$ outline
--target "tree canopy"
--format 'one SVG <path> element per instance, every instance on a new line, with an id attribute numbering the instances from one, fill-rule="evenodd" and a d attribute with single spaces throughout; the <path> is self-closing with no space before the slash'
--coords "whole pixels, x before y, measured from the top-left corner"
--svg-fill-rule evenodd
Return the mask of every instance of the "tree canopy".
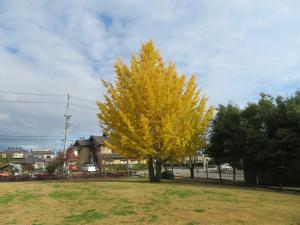
<path id="1" fill-rule="evenodd" d="M 186 148 L 191 141 L 195 124 L 194 121 L 207 120 L 205 107 L 206 103 L 206 98 L 200 96 L 200 92 L 197 88 L 196 80 L 194 74 L 188 81 L 185 75 L 179 75 L 173 63 L 165 64 L 157 49 L 154 46 L 153 41 L 142 44 L 139 54 L 132 55 L 130 66 L 127 66 L 123 61 L 119 60 L 115 63 L 116 79 L 114 84 L 109 82 L 103 81 L 104 86 L 107 91 L 102 102 L 98 102 L 100 112 L 98 116 L 103 131 L 108 135 L 109 139 L 106 144 L 113 150 L 125 156 L 133 158 L 146 158 L 148 162 L 150 181 L 159 181 L 161 177 L 161 164 L 167 160 L 174 159 L 183 158 L 186 152 Z M 156 165 L 156 173 L 154 176 L 153 163 Z M 201 125 L 197 130 L 206 129 Z"/>
<path id="2" fill-rule="evenodd" d="M 300 171 L 300 93 L 298 90 L 294 96 L 284 98 L 280 96 L 276 98 L 269 95 L 263 94 L 257 103 L 249 103 L 244 109 L 240 110 L 232 105 L 220 106 L 216 116 L 212 124 L 212 131 L 210 137 L 210 142 L 209 153 L 214 158 L 217 163 L 228 163 L 236 167 L 241 161 L 244 170 L 246 181 L 256 179 L 257 184 L 260 176 L 263 182 L 274 183 L 281 179 L 279 175 L 284 169 L 286 172 L 286 180 L 293 180 L 300 183 L 299 179 L 296 181 L 297 176 L 293 175 Z"/>

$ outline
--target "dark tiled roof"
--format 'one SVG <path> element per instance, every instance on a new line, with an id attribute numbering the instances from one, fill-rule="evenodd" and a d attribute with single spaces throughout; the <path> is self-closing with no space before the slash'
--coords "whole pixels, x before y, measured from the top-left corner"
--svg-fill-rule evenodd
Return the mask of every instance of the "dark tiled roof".
<path id="1" fill-rule="evenodd" d="M 100 136 L 92 135 L 89 140 L 97 146 L 102 145 L 104 145 L 104 141 L 108 140 L 106 139 L 108 138 L 104 136 Z"/>
<path id="2" fill-rule="evenodd" d="M 32 163 L 41 162 L 45 162 L 45 160 L 40 158 L 29 156 L 31 157 L 19 159 L 11 159 L 11 163 Z"/>
<path id="3" fill-rule="evenodd" d="M 126 159 L 125 157 L 117 153 L 102 153 L 98 154 L 99 159 Z"/>
<path id="4" fill-rule="evenodd" d="M 91 144 L 90 140 L 88 139 L 84 139 L 86 140 L 76 140 L 75 144 L 73 145 L 76 147 L 83 146 L 87 146 Z"/>
<path id="5" fill-rule="evenodd" d="M 34 155 L 54 155 L 54 152 L 50 151 L 51 150 L 43 151 L 37 151 L 33 150 L 30 152 Z"/>
<path id="6" fill-rule="evenodd" d="M 19 150 L 6 149 L 8 150 L 4 150 L 3 153 L 27 153 L 28 155 L 29 151 L 21 149 Z"/>
<path id="7" fill-rule="evenodd" d="M 41 158 L 33 157 L 32 156 L 27 158 L 28 162 L 45 162 L 45 160 Z"/>
<path id="8" fill-rule="evenodd" d="M 107 140 L 107 137 L 103 136 L 91 135 L 89 139 L 80 140 L 76 140 L 75 144 L 74 145 L 75 147 L 84 146 L 93 146 L 97 147 L 101 145 L 104 145 L 104 141 Z"/>

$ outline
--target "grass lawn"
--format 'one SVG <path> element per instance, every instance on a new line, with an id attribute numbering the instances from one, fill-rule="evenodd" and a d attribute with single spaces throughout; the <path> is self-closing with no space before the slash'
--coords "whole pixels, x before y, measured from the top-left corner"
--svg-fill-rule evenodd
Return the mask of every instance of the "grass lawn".
<path id="1" fill-rule="evenodd" d="M 271 224 L 278 225 L 283 224 L 292 225 L 300 225 L 300 195 L 263 190 L 202 184 L 181 183 L 163 182 L 159 184 L 152 184 L 142 180 L 123 180 L 116 181 L 95 181 L 91 180 L 73 181 L 22 182 L 0 183 L 0 224 L 41 225 L 51 225 L 110 224 L 181 224 L 185 225 L 208 224 L 261 224 L 266 225 Z"/>

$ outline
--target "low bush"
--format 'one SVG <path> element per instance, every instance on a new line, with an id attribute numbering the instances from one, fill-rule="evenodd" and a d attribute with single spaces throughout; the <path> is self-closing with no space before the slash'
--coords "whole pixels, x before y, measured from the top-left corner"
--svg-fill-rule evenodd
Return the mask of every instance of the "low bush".
<path id="1" fill-rule="evenodd" d="M 172 171 L 166 170 L 162 172 L 162 179 L 167 179 L 171 180 L 174 179 L 174 173 Z"/>
<path id="2" fill-rule="evenodd" d="M 53 163 L 49 164 L 46 166 L 46 170 L 49 174 L 53 174 L 56 170 L 57 168 L 57 164 Z"/>

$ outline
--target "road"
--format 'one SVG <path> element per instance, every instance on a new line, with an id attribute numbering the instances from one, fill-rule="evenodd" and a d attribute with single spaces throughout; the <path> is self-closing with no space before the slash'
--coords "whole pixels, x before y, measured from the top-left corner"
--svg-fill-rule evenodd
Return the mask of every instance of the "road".
<path id="1" fill-rule="evenodd" d="M 175 176 L 179 176 L 188 177 L 190 176 L 190 171 L 189 169 L 179 168 L 174 168 L 173 173 L 174 171 Z M 217 170 L 215 169 L 209 169 L 208 174 L 208 178 L 219 179 L 219 174 Z M 233 177 L 232 170 L 228 171 L 223 171 L 222 174 L 222 179 L 227 180 L 233 180 Z M 204 169 L 195 169 L 194 172 L 194 176 L 197 177 L 206 178 L 206 173 Z M 244 176 L 243 171 L 239 170 L 237 170 L 236 175 L 236 181 L 244 181 Z"/>

